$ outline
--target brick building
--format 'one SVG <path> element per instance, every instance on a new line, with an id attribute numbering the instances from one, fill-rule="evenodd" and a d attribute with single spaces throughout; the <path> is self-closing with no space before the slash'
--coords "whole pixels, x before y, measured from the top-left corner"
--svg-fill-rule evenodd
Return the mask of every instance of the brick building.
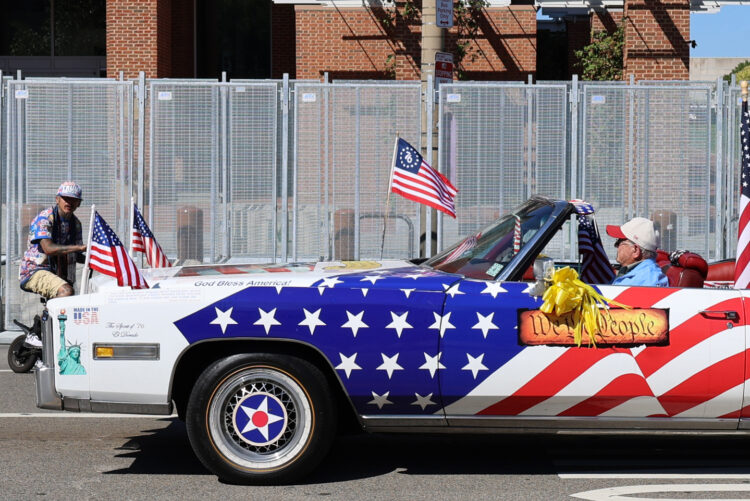
<path id="1" fill-rule="evenodd" d="M 6 72 L 21 68 L 28 74 L 57 74 L 78 75 L 70 67 L 92 65 L 81 74 L 134 77 L 141 70 L 149 77 L 214 77 L 226 70 L 230 78 L 279 78 L 284 72 L 297 79 L 320 79 L 325 72 L 333 79 L 419 79 L 421 59 L 421 0 L 287 0 L 80 0 L 73 14 L 69 2 L 55 6 L 55 0 L 31 0 L 27 2 L 0 1 L 5 21 L 0 20 L 0 68 Z M 476 80 L 526 80 L 528 76 L 568 78 L 575 71 L 573 52 L 589 43 L 592 29 L 614 30 L 619 22 L 625 22 L 625 76 L 632 74 L 638 79 L 689 79 L 690 0 L 609 0 L 488 0 L 490 4 L 474 17 L 477 32 L 468 40 L 455 27 L 445 32 L 445 51 L 456 53 L 457 44 L 467 43 L 467 54 L 460 62 L 461 78 Z M 89 45 L 64 50 L 66 37 L 73 39 L 82 25 L 90 31 Z M 553 23 L 538 21 L 537 9 L 555 18 Z M 42 43 L 21 43 L 33 33 Z M 65 17 L 78 21 L 66 28 Z M 555 36 L 547 35 L 553 24 Z"/>

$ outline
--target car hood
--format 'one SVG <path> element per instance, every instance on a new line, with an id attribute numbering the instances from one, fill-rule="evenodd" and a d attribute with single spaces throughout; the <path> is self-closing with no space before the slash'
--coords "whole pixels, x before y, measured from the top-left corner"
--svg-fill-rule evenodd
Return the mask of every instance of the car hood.
<path id="1" fill-rule="evenodd" d="M 252 287 L 344 287 L 362 289 L 394 288 L 427 291 L 443 291 L 462 278 L 460 275 L 446 273 L 415 265 L 404 260 L 385 260 L 381 261 L 343 261 L 276 264 L 223 264 L 141 269 L 142 274 L 152 289 L 166 288 L 219 287 L 239 288 Z M 91 292 L 99 292 L 116 289 L 117 285 L 113 278 L 98 274 L 91 282 Z"/>

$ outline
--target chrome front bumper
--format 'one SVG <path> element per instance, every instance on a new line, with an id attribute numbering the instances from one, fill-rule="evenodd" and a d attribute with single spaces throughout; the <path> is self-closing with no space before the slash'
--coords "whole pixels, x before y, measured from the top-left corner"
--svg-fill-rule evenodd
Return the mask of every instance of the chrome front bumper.
<path id="1" fill-rule="evenodd" d="M 36 401 L 37 407 L 44 409 L 57 410 L 63 410 L 63 403 L 61 397 L 57 392 L 55 387 L 53 341 L 52 323 L 51 319 L 48 315 L 46 320 L 42 326 L 42 340 L 43 344 L 42 353 L 42 357 L 44 366 L 35 372 L 36 390 Z"/>

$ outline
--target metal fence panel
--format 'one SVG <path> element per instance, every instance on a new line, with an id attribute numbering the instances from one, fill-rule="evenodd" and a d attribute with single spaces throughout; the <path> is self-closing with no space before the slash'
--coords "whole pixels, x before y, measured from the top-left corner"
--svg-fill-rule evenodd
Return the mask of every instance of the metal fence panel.
<path id="1" fill-rule="evenodd" d="M 416 148 L 421 148 L 421 87 L 419 83 L 403 83 L 398 85 L 362 84 L 358 85 L 342 84 L 297 85 L 295 93 L 296 120 L 295 139 L 293 235 L 294 242 L 292 259 L 320 258 L 345 259 L 365 259 L 380 258 L 384 223 L 388 225 L 388 234 L 383 251 L 383 258 L 416 257 L 419 250 L 419 205 L 397 196 L 391 196 L 387 210 L 389 176 L 396 135 L 401 136 Z"/>
<path id="2" fill-rule="evenodd" d="M 121 236 L 126 231 L 130 198 L 132 156 L 131 141 L 133 118 L 132 99 L 133 83 L 107 80 L 39 80 L 9 81 L 6 95 L 8 106 L 9 139 L 6 210 L 8 234 L 6 239 L 7 273 L 5 296 L 5 326 L 9 327 L 13 318 L 28 322 L 39 309 L 37 296 L 20 291 L 17 279 L 17 270 L 26 247 L 28 228 L 31 221 L 42 208 L 53 205 L 57 188 L 62 181 L 72 178 L 82 186 L 84 201 L 77 213 L 87 233 L 91 203 L 96 205 L 96 209 Z"/>
<path id="3" fill-rule="evenodd" d="M 446 174 L 458 188 L 456 220 L 442 219 L 440 239 L 441 247 L 445 247 L 512 209 L 533 194 L 565 198 L 569 192 L 569 173 L 566 168 L 567 104 L 567 90 L 565 85 L 497 85 L 493 84 L 441 84 L 440 89 L 440 170 Z M 556 250 L 562 254 L 563 242 L 559 243 Z"/>
<path id="4" fill-rule="evenodd" d="M 222 184 L 221 153 L 225 137 L 220 135 L 221 86 L 216 83 L 171 82 L 154 80 L 149 82 L 149 155 L 148 206 L 149 222 L 162 247 L 170 258 L 180 258 L 181 262 L 216 262 L 229 256 L 222 254 L 225 248 L 225 236 L 220 205 L 224 193 Z"/>

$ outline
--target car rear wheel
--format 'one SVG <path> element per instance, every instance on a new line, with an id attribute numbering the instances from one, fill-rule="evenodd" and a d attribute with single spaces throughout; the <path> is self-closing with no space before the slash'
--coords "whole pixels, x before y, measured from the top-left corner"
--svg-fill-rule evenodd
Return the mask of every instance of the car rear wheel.
<path id="1" fill-rule="evenodd" d="M 303 476 L 316 466 L 327 452 L 335 435 L 336 421 L 335 407 L 324 376 L 315 366 L 306 361 L 295 357 L 272 354 L 241 354 L 219 360 L 207 368 L 199 378 L 191 393 L 186 414 L 187 431 L 194 451 L 203 464 L 222 479 L 229 482 L 259 484 L 291 482 Z"/>

